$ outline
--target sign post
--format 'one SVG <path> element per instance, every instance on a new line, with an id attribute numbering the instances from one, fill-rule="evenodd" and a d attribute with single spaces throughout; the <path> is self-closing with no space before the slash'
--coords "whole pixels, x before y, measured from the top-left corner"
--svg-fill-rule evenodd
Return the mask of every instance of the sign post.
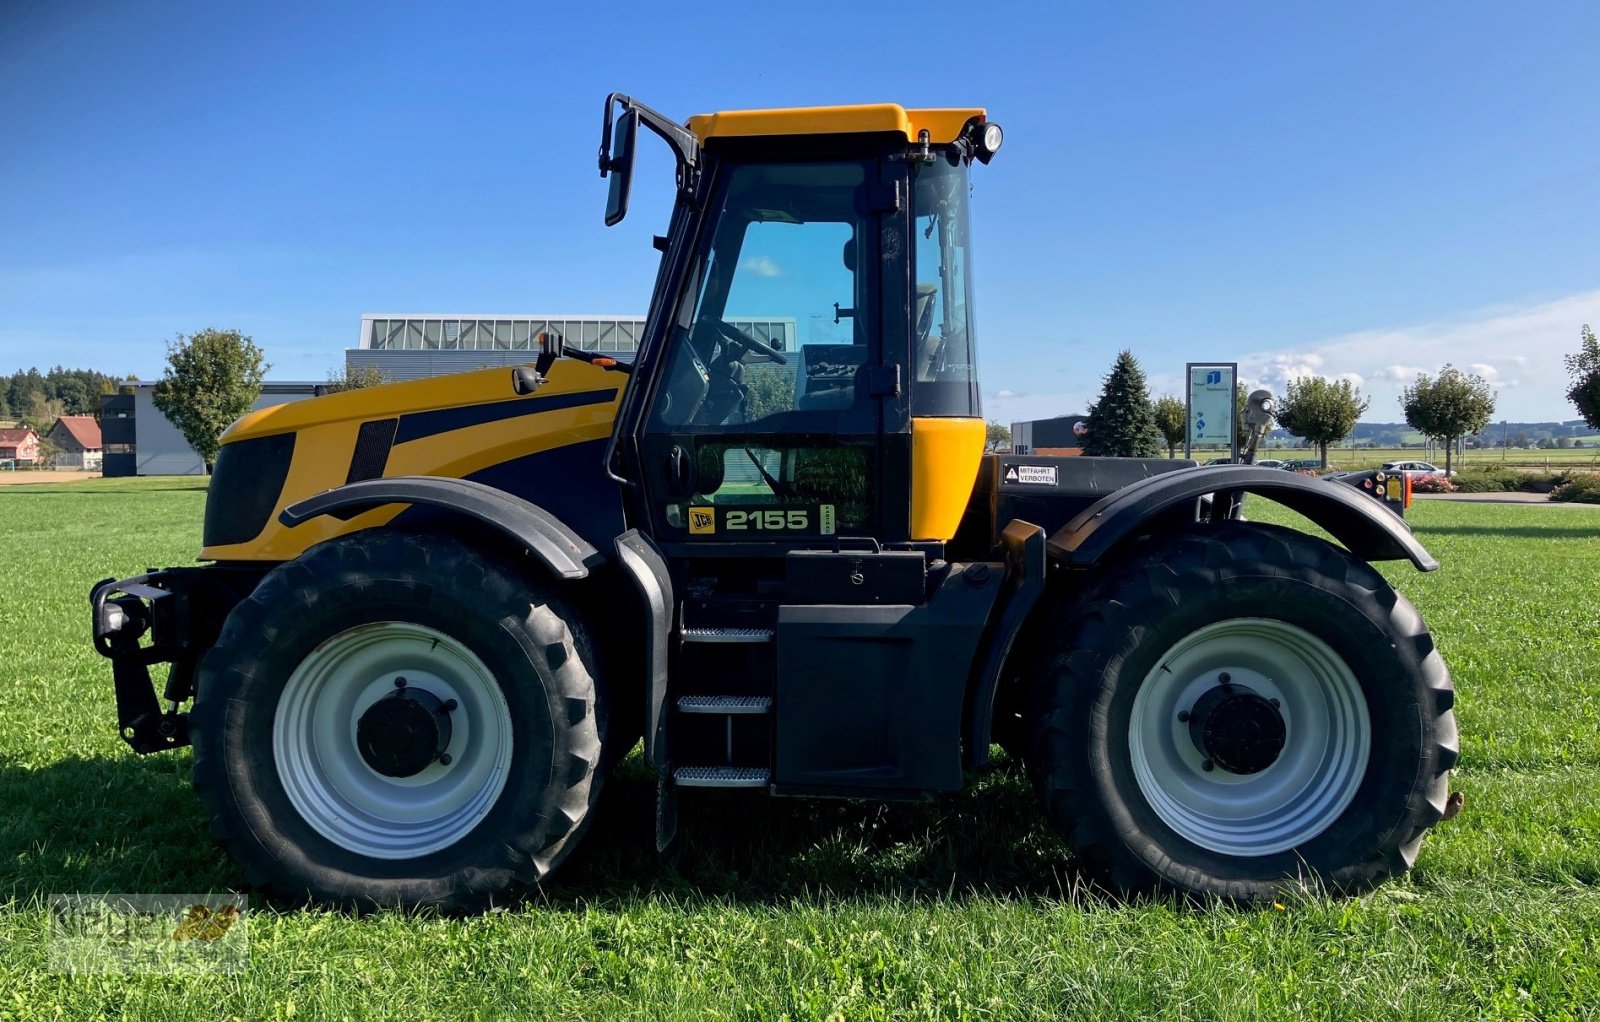
<path id="1" fill-rule="evenodd" d="M 1231 460 L 1237 462 L 1239 455 L 1238 443 L 1236 386 L 1237 376 L 1237 363 L 1188 363 L 1186 367 L 1187 387 L 1186 396 L 1187 426 L 1184 456 L 1191 458 L 1196 445 L 1225 444 L 1229 447 Z"/>

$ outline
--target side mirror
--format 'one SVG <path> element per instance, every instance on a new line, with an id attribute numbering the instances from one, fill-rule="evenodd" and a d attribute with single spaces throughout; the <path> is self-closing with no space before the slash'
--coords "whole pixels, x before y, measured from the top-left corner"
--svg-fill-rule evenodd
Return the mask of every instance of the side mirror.
<path id="1" fill-rule="evenodd" d="M 1253 392 L 1247 398 L 1245 417 L 1246 425 L 1256 428 L 1270 425 L 1276 413 L 1276 403 L 1270 390 L 1261 389 Z"/>
<path id="2" fill-rule="evenodd" d="M 602 167 L 602 176 L 610 176 L 610 186 L 605 217 L 606 227 L 614 226 L 626 217 L 629 199 L 634 157 L 634 149 L 640 113 L 634 109 L 628 109 L 615 124 L 609 151 Z"/>

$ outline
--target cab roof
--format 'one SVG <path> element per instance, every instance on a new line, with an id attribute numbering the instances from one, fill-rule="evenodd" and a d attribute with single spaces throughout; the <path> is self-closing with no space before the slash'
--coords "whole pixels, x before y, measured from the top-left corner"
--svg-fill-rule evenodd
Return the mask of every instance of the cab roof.
<path id="1" fill-rule="evenodd" d="M 858 105 L 719 112 L 690 117 L 688 127 L 703 145 L 710 138 L 900 132 L 910 142 L 918 141 L 920 131 L 927 129 L 932 144 L 955 142 L 965 124 L 974 117 L 983 122 L 986 112 L 983 108 L 907 109 L 897 104 L 866 104 Z"/>

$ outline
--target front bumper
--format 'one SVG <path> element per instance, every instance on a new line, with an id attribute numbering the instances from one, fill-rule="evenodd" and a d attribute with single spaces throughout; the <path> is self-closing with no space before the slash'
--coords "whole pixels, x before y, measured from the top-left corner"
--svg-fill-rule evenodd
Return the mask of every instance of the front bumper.
<path id="1" fill-rule="evenodd" d="M 97 651 L 112 661 L 119 731 L 123 739 L 140 755 L 189 745 L 187 714 L 178 712 L 178 706 L 192 695 L 194 670 L 198 657 L 189 640 L 191 620 L 188 607 L 192 576 L 204 569 L 182 568 L 150 572 L 121 580 L 105 579 L 91 589 L 93 641 Z M 165 708 L 158 702 L 150 668 L 151 664 L 171 663 L 164 691 Z M 140 642 L 148 633 L 149 643 Z"/>
<path id="2" fill-rule="evenodd" d="M 179 707 L 194 695 L 196 670 L 201 658 L 214 642 L 228 614 L 253 589 L 269 566 L 239 563 L 161 569 L 119 580 L 105 579 L 91 588 L 92 638 L 97 651 L 112 661 L 119 730 L 124 740 L 140 755 L 189 745 L 187 714 Z M 159 701 L 150 669 L 152 665 L 171 664 Z"/>

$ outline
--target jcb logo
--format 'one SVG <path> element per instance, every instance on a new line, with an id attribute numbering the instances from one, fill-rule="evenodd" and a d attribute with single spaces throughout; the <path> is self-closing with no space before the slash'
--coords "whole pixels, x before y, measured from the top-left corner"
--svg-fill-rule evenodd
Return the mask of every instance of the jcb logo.
<path id="1" fill-rule="evenodd" d="M 715 516 L 713 508 L 697 507 L 689 508 L 689 533 L 698 535 L 715 534 Z"/>

